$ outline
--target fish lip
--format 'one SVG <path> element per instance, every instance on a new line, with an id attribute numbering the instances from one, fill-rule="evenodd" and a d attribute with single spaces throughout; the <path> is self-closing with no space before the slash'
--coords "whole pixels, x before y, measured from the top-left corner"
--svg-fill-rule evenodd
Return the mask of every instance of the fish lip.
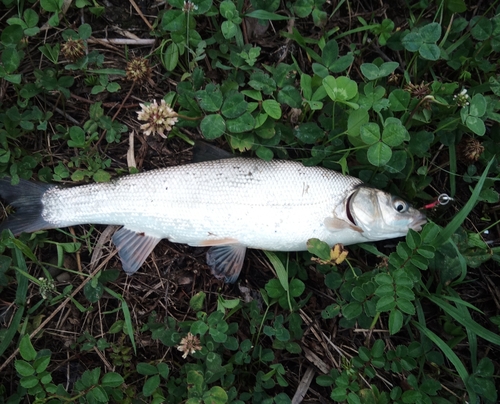
<path id="1" fill-rule="evenodd" d="M 410 226 L 411 229 L 415 231 L 418 231 L 422 230 L 423 224 L 424 226 L 427 222 L 427 219 L 425 215 L 423 213 L 419 212 L 421 214 L 413 220 Z"/>

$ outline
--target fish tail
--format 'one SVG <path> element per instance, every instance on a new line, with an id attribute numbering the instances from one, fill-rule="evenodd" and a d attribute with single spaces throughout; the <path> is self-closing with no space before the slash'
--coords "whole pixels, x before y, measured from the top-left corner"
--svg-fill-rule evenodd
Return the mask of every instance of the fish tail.
<path id="1" fill-rule="evenodd" d="M 24 232 L 32 232 L 53 227 L 50 223 L 44 220 L 42 216 L 43 208 L 42 197 L 47 190 L 53 187 L 53 185 L 32 182 L 21 179 L 19 185 L 12 185 L 10 177 L 0 178 L 0 197 L 16 209 L 15 213 L 9 216 L 7 220 L 3 221 L 0 225 L 0 232 L 8 228 L 14 235 L 18 235 Z"/>

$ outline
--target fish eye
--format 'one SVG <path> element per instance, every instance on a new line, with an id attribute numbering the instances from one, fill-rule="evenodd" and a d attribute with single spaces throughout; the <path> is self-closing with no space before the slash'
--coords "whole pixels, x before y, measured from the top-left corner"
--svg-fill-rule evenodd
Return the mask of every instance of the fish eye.
<path id="1" fill-rule="evenodd" d="M 406 202 L 400 199 L 397 199 L 393 201 L 393 205 L 394 209 L 400 213 L 404 213 L 408 210 L 409 206 Z"/>

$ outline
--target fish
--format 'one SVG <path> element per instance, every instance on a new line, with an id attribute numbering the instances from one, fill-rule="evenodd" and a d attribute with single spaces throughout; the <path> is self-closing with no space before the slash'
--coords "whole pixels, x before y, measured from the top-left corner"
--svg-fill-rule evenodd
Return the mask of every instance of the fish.
<path id="1" fill-rule="evenodd" d="M 264 161 L 259 159 L 233 156 L 219 152 L 216 159 L 204 157 L 201 161 L 122 176 L 109 182 L 72 186 L 66 186 L 20 180 L 19 185 L 12 185 L 10 178 L 0 178 L 0 196 L 16 210 L 0 226 L 0 230 L 8 229 L 16 236 L 22 233 L 86 224 L 123 225 L 112 237 L 125 272 L 130 276 L 139 269 L 161 239 L 198 247 L 207 247 L 206 260 L 214 277 L 233 284 L 240 274 L 247 248 L 274 251 L 306 251 L 308 239 L 317 238 L 332 246 L 339 243 L 347 245 L 388 239 L 405 236 L 410 228 L 418 232 L 426 222 L 426 216 L 401 198 L 364 184 L 360 179 L 318 166 L 308 167 L 297 161 L 281 160 Z"/>

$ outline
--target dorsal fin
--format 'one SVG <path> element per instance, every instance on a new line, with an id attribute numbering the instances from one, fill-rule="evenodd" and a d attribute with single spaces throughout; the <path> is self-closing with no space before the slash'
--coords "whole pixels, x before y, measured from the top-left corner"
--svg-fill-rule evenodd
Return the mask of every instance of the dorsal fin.
<path id="1" fill-rule="evenodd" d="M 195 141 L 193 148 L 193 163 L 225 159 L 230 158 L 234 158 L 234 155 L 211 144 L 201 141 Z"/>

